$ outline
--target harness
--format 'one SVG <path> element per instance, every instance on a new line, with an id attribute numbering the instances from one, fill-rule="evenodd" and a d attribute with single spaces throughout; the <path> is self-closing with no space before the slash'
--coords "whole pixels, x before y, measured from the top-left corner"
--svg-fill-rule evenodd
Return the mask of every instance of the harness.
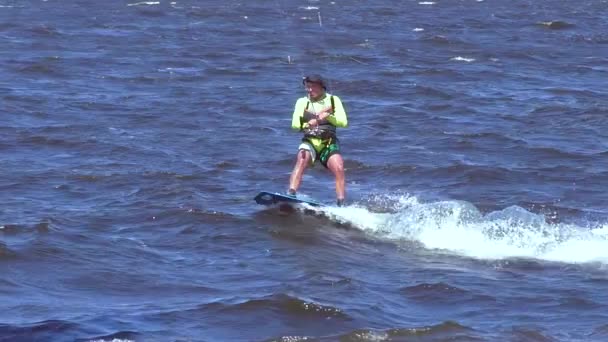
<path id="1" fill-rule="evenodd" d="M 331 141 L 336 139 L 336 127 L 332 124 L 326 119 L 320 120 L 318 122 L 318 126 L 314 129 L 307 128 L 303 128 L 305 123 L 316 117 L 317 116 L 307 111 L 311 103 L 309 99 L 302 115 L 300 118 L 300 125 L 301 129 L 304 133 L 304 139 L 309 138 L 319 138 L 325 140 L 329 140 L 328 145 L 331 144 Z M 332 94 L 330 97 L 331 111 L 332 115 L 335 111 L 335 107 L 334 98 Z"/>

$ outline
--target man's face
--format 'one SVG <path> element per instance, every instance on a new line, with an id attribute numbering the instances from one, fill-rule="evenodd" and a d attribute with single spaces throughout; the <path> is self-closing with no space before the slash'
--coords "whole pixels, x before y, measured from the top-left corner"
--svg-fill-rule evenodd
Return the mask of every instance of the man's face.
<path id="1" fill-rule="evenodd" d="M 305 85 L 306 90 L 310 98 L 316 98 L 323 94 L 324 90 L 321 84 L 313 82 L 306 82 Z"/>

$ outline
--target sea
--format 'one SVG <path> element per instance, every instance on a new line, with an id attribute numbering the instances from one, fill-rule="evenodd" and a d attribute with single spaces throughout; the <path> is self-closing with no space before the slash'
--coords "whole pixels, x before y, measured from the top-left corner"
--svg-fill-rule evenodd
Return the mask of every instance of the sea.
<path id="1" fill-rule="evenodd" d="M 0 341 L 118 342 L 137 341 L 419 341 L 608 341 L 608 0 L 262 0 L 256 1 L 0 0 Z M 297 195 L 321 202 L 324 207 L 256 205 L 254 198 L 259 191 L 286 192 L 302 134 L 290 128 L 296 99 L 307 95 L 301 78 L 319 73 L 346 108 L 349 126 L 338 130 L 346 177 L 346 206 L 337 208 L 334 175 L 318 163 L 307 169 Z"/>

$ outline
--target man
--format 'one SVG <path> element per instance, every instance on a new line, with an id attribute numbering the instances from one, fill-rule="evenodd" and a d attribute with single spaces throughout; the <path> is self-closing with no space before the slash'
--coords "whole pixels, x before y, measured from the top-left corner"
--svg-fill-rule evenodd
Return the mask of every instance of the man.
<path id="1" fill-rule="evenodd" d="M 336 127 L 347 127 L 348 122 L 344 108 L 339 97 L 328 93 L 326 83 L 320 75 L 309 75 L 302 80 L 308 95 L 297 100 L 292 119 L 292 129 L 300 131 L 304 133 L 297 155 L 296 162 L 290 178 L 288 194 L 295 196 L 297 190 L 300 185 L 303 174 L 307 166 L 313 164 L 318 161 L 335 175 L 336 186 L 337 206 L 343 206 L 345 198 L 345 180 L 343 162 L 339 147 L 339 141 L 336 134 Z"/>

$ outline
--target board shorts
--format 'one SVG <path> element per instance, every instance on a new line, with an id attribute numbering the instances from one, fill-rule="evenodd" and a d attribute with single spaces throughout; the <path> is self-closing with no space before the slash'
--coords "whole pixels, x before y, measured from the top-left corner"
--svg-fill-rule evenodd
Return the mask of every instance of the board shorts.
<path id="1" fill-rule="evenodd" d="M 314 165 L 315 161 L 319 161 L 325 168 L 328 168 L 327 163 L 331 156 L 340 152 L 339 143 L 338 139 L 334 138 L 325 140 L 314 138 L 315 140 L 308 138 L 303 138 L 302 142 L 299 146 L 298 150 L 304 150 L 310 152 L 311 156 L 311 165 Z"/>

